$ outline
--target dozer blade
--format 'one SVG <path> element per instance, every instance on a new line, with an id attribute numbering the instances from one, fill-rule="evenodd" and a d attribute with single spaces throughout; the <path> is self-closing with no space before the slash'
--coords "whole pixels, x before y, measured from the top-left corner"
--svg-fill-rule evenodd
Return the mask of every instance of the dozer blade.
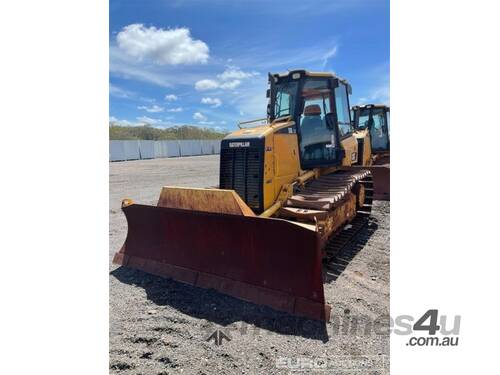
<path id="1" fill-rule="evenodd" d="M 368 170 L 371 172 L 373 179 L 373 186 L 374 190 L 373 199 L 376 200 L 381 200 L 390 201 L 390 164 L 382 164 L 384 165 L 360 166 L 354 166 L 344 168 L 346 169 L 359 169 Z"/>
<path id="2" fill-rule="evenodd" d="M 376 165 L 366 168 L 371 171 L 373 177 L 374 191 L 374 200 L 383 200 L 390 201 L 390 164 L 385 164 L 383 165 Z"/>
<path id="3" fill-rule="evenodd" d="M 322 255 L 317 232 L 281 219 L 267 218 L 134 204 L 123 207 L 128 224 L 128 234 L 124 245 L 114 258 L 115 263 L 204 288 L 210 288 L 246 301 L 269 306 L 278 310 L 318 320 L 329 320 L 331 307 L 325 303 L 322 273 Z"/>

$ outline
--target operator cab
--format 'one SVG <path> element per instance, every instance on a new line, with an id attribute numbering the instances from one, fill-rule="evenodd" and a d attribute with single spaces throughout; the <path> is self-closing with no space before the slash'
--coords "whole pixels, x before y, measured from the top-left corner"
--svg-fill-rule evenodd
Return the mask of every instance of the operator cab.
<path id="1" fill-rule="evenodd" d="M 380 104 L 366 104 L 366 105 L 353 106 L 352 111 L 354 115 L 354 127 L 358 130 L 368 129 L 370 134 L 372 153 L 379 153 L 389 151 L 390 147 L 390 109 L 388 106 Z"/>
<path id="2" fill-rule="evenodd" d="M 315 73 L 302 70 L 295 70 L 284 74 L 269 75 L 270 88 L 268 92 L 269 101 L 268 108 L 268 116 L 270 121 L 285 121 L 291 118 L 296 124 L 295 128 L 298 136 L 301 169 L 309 169 L 320 166 L 330 166 L 339 165 L 344 155 L 340 142 L 344 138 L 352 134 L 353 130 L 350 113 L 349 96 L 352 88 L 348 82 L 329 73 Z"/>

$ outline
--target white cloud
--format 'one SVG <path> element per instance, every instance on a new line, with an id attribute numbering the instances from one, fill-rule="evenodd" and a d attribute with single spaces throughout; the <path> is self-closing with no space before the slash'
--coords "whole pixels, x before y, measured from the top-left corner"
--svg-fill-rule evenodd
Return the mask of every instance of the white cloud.
<path id="1" fill-rule="evenodd" d="M 239 86 L 243 82 L 241 81 L 260 74 L 257 72 L 244 72 L 239 68 L 234 66 L 230 66 L 222 73 L 217 75 L 218 80 L 210 79 L 206 79 L 200 80 L 195 83 L 195 89 L 199 91 L 203 91 L 217 89 L 233 90 Z"/>
<path id="2" fill-rule="evenodd" d="M 175 108 L 167 109 L 167 112 L 178 113 L 178 112 L 182 112 L 183 110 L 183 108 L 181 107 L 177 107 Z"/>
<path id="3" fill-rule="evenodd" d="M 390 92 L 389 85 L 384 84 L 371 90 L 368 96 L 360 97 L 357 104 L 383 104 L 390 105 Z"/>
<path id="4" fill-rule="evenodd" d="M 218 88 L 223 89 L 233 90 L 241 84 L 241 80 L 233 80 L 225 82 L 221 82 L 209 79 L 206 79 L 198 81 L 195 84 L 195 89 L 199 91 L 204 91 L 218 89 Z"/>
<path id="5" fill-rule="evenodd" d="M 323 57 L 323 69 L 325 69 L 329 59 L 330 59 L 335 56 L 336 56 L 338 48 L 336 47 L 338 46 L 334 46 L 334 47 L 327 51 L 327 52 Z"/>
<path id="6" fill-rule="evenodd" d="M 222 101 L 218 98 L 205 97 L 201 99 L 201 103 L 211 105 L 212 108 L 216 108 L 222 105 Z"/>
<path id="7" fill-rule="evenodd" d="M 372 70 L 378 74 L 373 74 L 379 78 L 377 84 L 371 87 L 367 91 L 366 89 L 362 98 L 361 96 L 355 104 L 383 104 L 390 105 L 390 78 L 388 72 L 379 72 L 382 70 L 388 69 L 388 66 L 381 66 Z"/>
<path id="8" fill-rule="evenodd" d="M 154 113 L 163 112 L 164 110 L 164 108 L 159 106 L 155 104 L 156 105 L 150 106 L 152 107 L 144 106 L 139 106 L 136 108 L 143 110 L 144 110 L 150 113 Z"/>
<path id="9" fill-rule="evenodd" d="M 171 65 L 186 64 L 207 63 L 209 56 L 209 48 L 203 41 L 192 39 L 189 28 L 162 29 L 152 26 L 148 28 L 141 24 L 132 24 L 125 27 L 118 33 L 116 38 L 119 48 L 126 52 L 130 56 L 137 58 L 138 60 L 149 59 L 161 65 Z"/>
<path id="10" fill-rule="evenodd" d="M 382 85 L 374 90 L 372 93 L 372 100 L 380 102 L 384 104 L 390 104 L 390 90 L 389 85 Z"/>
<path id="11" fill-rule="evenodd" d="M 231 90 L 236 88 L 237 87 L 241 84 L 241 81 L 239 80 L 234 80 L 226 82 L 225 82 L 220 85 L 220 88 L 225 89 L 231 89 Z"/>
<path id="12" fill-rule="evenodd" d="M 177 96 L 173 94 L 168 94 L 170 95 L 166 95 L 165 98 L 166 101 L 174 101 L 178 100 L 178 97 Z"/>
<path id="13" fill-rule="evenodd" d="M 110 95 L 120 98 L 124 98 L 129 99 L 135 96 L 135 93 L 132 92 L 121 88 L 110 83 L 109 86 L 109 91 Z"/>
<path id="14" fill-rule="evenodd" d="M 170 77 L 155 70 L 150 67 L 147 68 L 140 66 L 128 61 L 126 54 L 117 47 L 110 47 L 110 63 L 109 67 L 110 73 L 123 79 L 131 79 L 151 83 L 163 87 L 172 87 L 172 83 L 170 81 Z"/>
<path id="15" fill-rule="evenodd" d="M 141 124 L 141 125 L 148 124 L 153 125 L 162 123 L 163 122 L 159 119 L 152 118 L 145 116 L 141 116 L 136 118 Z"/>
<path id="16" fill-rule="evenodd" d="M 205 122 L 207 121 L 207 117 L 202 114 L 203 113 L 197 112 L 195 114 L 194 112 L 193 119 L 201 122 Z"/>
<path id="17" fill-rule="evenodd" d="M 234 66 L 230 66 L 226 68 L 226 69 L 223 73 L 218 75 L 218 78 L 224 81 L 231 80 L 239 80 L 249 78 L 251 77 L 260 74 L 257 72 L 245 72 L 240 69 L 240 68 Z"/>
<path id="18" fill-rule="evenodd" d="M 123 119 L 119 119 L 114 116 L 110 116 L 109 121 L 110 125 L 121 126 L 141 126 L 148 125 L 157 128 L 163 128 L 173 126 L 181 126 L 186 124 L 184 123 L 175 123 L 171 121 L 174 117 L 165 117 L 161 119 L 157 118 L 153 118 L 145 116 L 136 117 L 136 121 L 131 121 Z"/>
<path id="19" fill-rule="evenodd" d="M 208 90 L 219 88 L 220 85 L 219 84 L 217 81 L 208 79 L 202 79 L 204 80 L 197 81 L 195 84 L 195 89 L 199 91 L 203 91 Z"/>
<path id="20" fill-rule="evenodd" d="M 143 125 L 140 123 L 132 122 L 127 120 L 121 119 L 119 119 L 113 116 L 111 116 L 110 115 L 109 120 L 110 125 L 121 126 L 136 126 Z"/>
<path id="21" fill-rule="evenodd" d="M 139 61 L 130 57 L 116 45 L 111 45 L 109 49 L 109 69 L 111 77 L 117 77 L 121 79 L 138 81 L 150 83 L 162 87 L 171 89 L 178 85 L 194 85 L 195 82 L 206 77 L 205 73 L 201 73 L 199 70 L 187 69 L 181 66 L 165 65 L 160 65 L 145 61 Z M 173 92 L 166 91 L 166 94 L 173 94 Z"/>
<path id="22" fill-rule="evenodd" d="M 242 91 L 232 96 L 229 100 L 230 105 L 238 111 L 239 115 L 242 119 L 262 118 L 266 117 L 266 111 L 268 99 L 266 97 L 267 81 L 263 80 L 252 80 L 245 86 L 245 90 L 239 90 Z"/>

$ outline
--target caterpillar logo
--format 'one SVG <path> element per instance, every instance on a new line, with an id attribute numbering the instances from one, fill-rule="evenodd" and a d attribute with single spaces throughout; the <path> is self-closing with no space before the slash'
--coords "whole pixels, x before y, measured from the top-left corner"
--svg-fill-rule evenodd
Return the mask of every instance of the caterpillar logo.
<path id="1" fill-rule="evenodd" d="M 230 148 L 246 147 L 250 147 L 250 142 L 230 142 L 229 145 Z"/>

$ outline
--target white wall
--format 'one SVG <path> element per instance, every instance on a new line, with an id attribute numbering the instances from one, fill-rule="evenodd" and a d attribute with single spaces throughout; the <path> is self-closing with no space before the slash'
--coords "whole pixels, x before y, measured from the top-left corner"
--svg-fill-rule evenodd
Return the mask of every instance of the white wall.
<path id="1" fill-rule="evenodd" d="M 163 140 L 159 141 L 141 140 L 111 140 L 109 143 L 109 149 L 110 161 L 117 161 L 147 159 L 171 157 L 190 156 L 216 154 L 220 154 L 220 140 Z"/>
<path id="2" fill-rule="evenodd" d="M 140 159 L 153 159 L 155 156 L 155 141 L 151 140 L 140 140 L 139 143 Z"/>

